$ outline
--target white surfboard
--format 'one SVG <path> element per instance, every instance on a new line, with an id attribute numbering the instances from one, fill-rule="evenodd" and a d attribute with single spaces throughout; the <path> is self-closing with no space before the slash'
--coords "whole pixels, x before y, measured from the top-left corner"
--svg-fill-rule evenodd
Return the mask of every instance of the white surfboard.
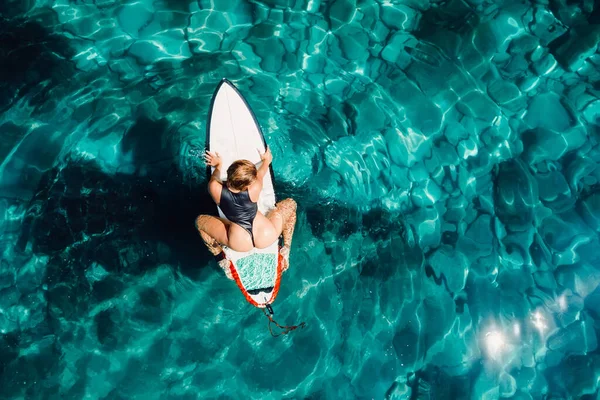
<path id="1" fill-rule="evenodd" d="M 209 151 L 219 153 L 223 161 L 221 181 L 226 182 L 226 170 L 234 161 L 242 159 L 249 160 L 259 167 L 260 163 L 260 158 L 257 148 L 263 153 L 266 149 L 266 142 L 260 127 L 248 104 L 233 84 L 224 78 L 217 87 L 213 95 L 208 117 L 206 146 Z M 230 263 L 230 269 L 238 286 L 249 302 L 254 305 L 261 308 L 273 302 L 279 290 L 282 263 L 280 258 L 278 240 L 264 250 L 255 248 L 248 252 L 240 252 L 224 247 L 224 251 Z M 276 205 L 276 196 L 274 190 L 272 167 L 263 179 L 263 187 L 258 200 L 258 210 L 266 215 Z M 214 169 L 208 167 L 207 172 L 209 178 Z M 220 217 L 226 218 L 222 211 L 217 207 Z"/>

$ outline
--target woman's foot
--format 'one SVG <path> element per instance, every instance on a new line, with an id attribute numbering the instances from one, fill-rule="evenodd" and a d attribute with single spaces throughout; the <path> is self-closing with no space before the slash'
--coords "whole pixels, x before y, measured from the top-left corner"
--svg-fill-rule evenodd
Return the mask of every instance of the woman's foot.
<path id="1" fill-rule="evenodd" d="M 284 260 L 283 264 L 282 271 L 286 271 L 289 267 L 289 262 L 290 246 L 286 245 L 282 246 L 279 251 Z"/>
<path id="2" fill-rule="evenodd" d="M 221 267 L 225 273 L 228 279 L 232 280 L 234 279 L 231 273 L 230 266 L 230 262 L 228 259 L 224 258 L 218 262 L 219 267 Z"/>

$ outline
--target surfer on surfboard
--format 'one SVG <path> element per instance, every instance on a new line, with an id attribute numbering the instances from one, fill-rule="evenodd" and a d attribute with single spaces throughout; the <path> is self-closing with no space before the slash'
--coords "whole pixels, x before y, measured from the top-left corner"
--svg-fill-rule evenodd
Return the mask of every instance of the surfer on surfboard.
<path id="1" fill-rule="evenodd" d="M 218 259 L 220 267 L 224 270 L 229 279 L 233 279 L 229 267 L 229 262 L 224 255 L 222 246 L 226 246 L 235 251 L 244 252 L 257 248 L 262 249 L 272 245 L 279 237 L 283 235 L 283 247 L 279 250 L 285 261 L 283 271 L 289 267 L 289 253 L 296 220 L 296 202 L 290 198 L 278 202 L 273 209 L 264 216 L 258 209 L 257 203 L 263 186 L 263 179 L 269 170 L 272 159 L 271 150 L 267 147 L 264 153 L 259 152 L 261 162 L 258 169 L 252 162 L 245 160 L 238 160 L 232 163 L 227 170 L 227 178 L 224 183 L 219 179 L 221 175 L 222 161 L 218 153 L 207 151 L 204 156 L 206 164 L 214 168 L 208 184 L 209 193 L 217 205 L 223 212 L 228 219 L 221 218 L 210 215 L 200 215 L 196 220 L 196 226 L 204 242 L 211 253 Z"/>

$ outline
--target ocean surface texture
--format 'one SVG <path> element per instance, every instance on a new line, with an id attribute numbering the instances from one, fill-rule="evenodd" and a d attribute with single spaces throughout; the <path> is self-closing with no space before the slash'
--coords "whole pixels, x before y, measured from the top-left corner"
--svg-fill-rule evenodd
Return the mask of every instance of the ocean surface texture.
<path id="1" fill-rule="evenodd" d="M 490 0 L 197 0 L 17 0 L 0 2 L 0 399 L 499 399 L 600 399 L 600 167 L 600 6 L 589 0 L 494 1 Z M 273 339 L 261 310 L 253 308 L 211 259 L 193 225 L 194 217 L 211 210 L 202 158 L 210 95 L 222 77 L 234 81 L 254 109 L 272 148 L 279 198 L 294 197 L 300 206 L 289 268 L 274 306 L 277 322 L 288 325 L 306 321 L 306 328 Z"/>

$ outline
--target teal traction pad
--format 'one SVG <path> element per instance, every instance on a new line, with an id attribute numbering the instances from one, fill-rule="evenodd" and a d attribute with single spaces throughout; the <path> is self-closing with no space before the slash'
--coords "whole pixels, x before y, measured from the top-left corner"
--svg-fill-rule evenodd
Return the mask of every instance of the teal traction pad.
<path id="1" fill-rule="evenodd" d="M 251 290 L 267 288 L 275 286 L 275 281 L 277 265 L 277 254 L 261 253 L 254 253 L 238 260 L 235 264 L 236 269 L 238 272 L 241 282 L 246 290 Z"/>

